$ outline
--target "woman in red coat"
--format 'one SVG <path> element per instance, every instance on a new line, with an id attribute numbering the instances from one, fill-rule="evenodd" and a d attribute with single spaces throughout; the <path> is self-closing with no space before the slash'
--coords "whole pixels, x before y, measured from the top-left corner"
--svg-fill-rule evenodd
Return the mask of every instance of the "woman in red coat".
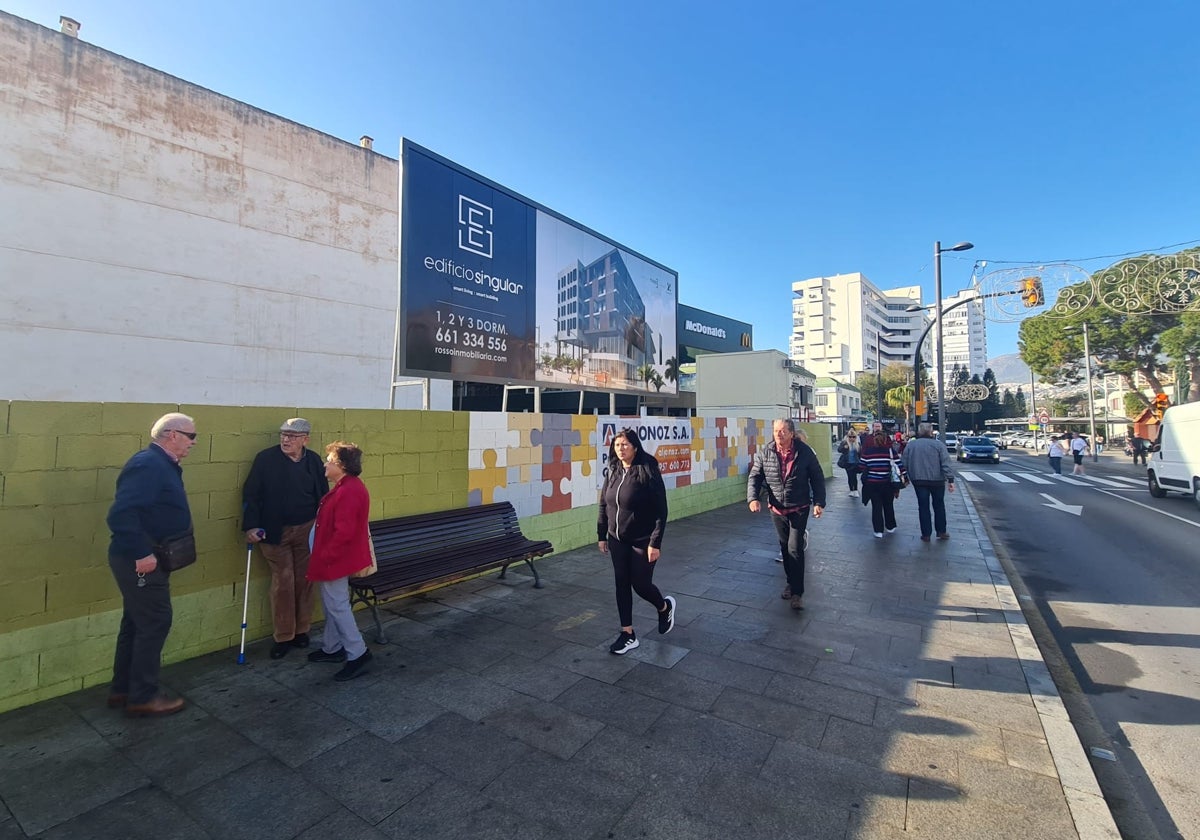
<path id="1" fill-rule="evenodd" d="M 308 659 L 313 662 L 345 662 L 344 667 L 335 675 L 334 680 L 345 681 L 360 675 L 372 657 L 357 626 L 349 600 L 348 577 L 370 565 L 368 518 L 370 501 L 367 489 L 359 477 L 362 469 L 362 452 L 355 444 L 337 441 L 326 447 L 325 474 L 331 486 L 330 492 L 321 499 L 317 514 L 307 578 L 317 583 L 326 618 L 322 649 L 310 653 Z"/>

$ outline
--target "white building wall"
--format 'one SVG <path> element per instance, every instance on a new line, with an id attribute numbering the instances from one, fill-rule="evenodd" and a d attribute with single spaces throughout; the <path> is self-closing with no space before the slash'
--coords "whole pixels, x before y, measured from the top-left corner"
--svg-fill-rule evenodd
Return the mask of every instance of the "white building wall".
<path id="1" fill-rule="evenodd" d="M 778 350 L 766 350 L 734 353 L 712 353 L 698 356 L 696 362 L 697 369 L 696 410 L 698 416 L 739 416 L 767 420 L 796 416 L 799 407 L 792 385 L 800 380 L 791 369 L 788 357 Z M 812 386 L 815 380 L 807 380 L 804 384 Z"/>
<path id="2" fill-rule="evenodd" d="M 0 358 L 7 360 L 0 381 L 1 399 L 381 407 L 389 406 L 398 285 L 398 162 L 238 102 L 0 11 L 0 296 Z"/>
<path id="3" fill-rule="evenodd" d="M 909 304 L 921 304 L 921 291 L 919 285 L 882 291 L 862 274 L 855 272 L 793 282 L 793 328 L 789 343 L 791 357 L 819 377 L 854 379 L 861 372 L 876 372 L 876 343 L 879 343 L 879 365 L 885 368 L 892 363 L 912 364 L 916 340 L 920 335 L 923 322 L 923 314 L 904 311 Z M 890 338 L 878 338 L 882 334 L 891 334 Z"/>
<path id="4" fill-rule="evenodd" d="M 987 369 L 987 350 L 986 321 L 981 303 L 968 303 L 958 307 L 944 316 L 943 329 L 943 342 L 946 354 L 945 369 L 948 375 L 955 365 L 966 368 L 971 375 L 978 374 L 981 378 Z M 974 290 L 967 290 L 942 300 L 943 310 L 977 294 Z"/>

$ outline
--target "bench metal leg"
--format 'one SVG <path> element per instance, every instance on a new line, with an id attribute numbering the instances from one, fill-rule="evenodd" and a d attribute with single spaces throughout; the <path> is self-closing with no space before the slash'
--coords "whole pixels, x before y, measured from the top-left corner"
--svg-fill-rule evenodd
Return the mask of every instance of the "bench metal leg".
<path id="1" fill-rule="evenodd" d="M 371 608 L 376 626 L 376 640 L 378 644 L 383 645 L 388 643 L 382 624 L 377 601 L 371 603 Z"/>
<path id="2" fill-rule="evenodd" d="M 383 627 L 378 607 L 379 600 L 371 590 L 369 598 L 360 590 L 351 587 L 351 609 L 357 603 L 369 606 L 372 612 L 376 627 L 376 637 L 377 643 L 382 645 L 388 643 Z"/>
<path id="3" fill-rule="evenodd" d="M 537 569 L 529 558 L 523 558 L 533 574 L 535 581 L 533 587 L 536 588 L 543 588 Z M 510 564 L 505 564 L 501 569 L 498 579 L 505 579 L 506 575 L 507 569 Z"/>

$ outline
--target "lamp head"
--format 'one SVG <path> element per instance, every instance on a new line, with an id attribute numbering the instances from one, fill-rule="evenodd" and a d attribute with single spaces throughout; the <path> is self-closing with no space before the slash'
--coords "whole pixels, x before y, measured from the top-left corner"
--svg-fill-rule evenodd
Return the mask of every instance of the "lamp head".
<path id="1" fill-rule="evenodd" d="M 949 248 L 942 250 L 947 251 L 964 251 L 972 249 L 974 247 L 972 243 L 964 240 Z"/>

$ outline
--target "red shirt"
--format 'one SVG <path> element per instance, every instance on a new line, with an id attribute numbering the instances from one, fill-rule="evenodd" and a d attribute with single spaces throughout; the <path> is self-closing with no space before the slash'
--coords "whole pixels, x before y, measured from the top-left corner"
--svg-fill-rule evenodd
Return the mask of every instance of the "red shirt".
<path id="1" fill-rule="evenodd" d="M 795 465 L 797 454 L 797 448 L 793 443 L 786 452 L 778 451 L 781 478 L 786 480 Z M 803 509 L 808 506 L 800 506 L 785 508 L 777 508 L 769 503 L 768 508 L 777 515 L 785 516 Z"/>

